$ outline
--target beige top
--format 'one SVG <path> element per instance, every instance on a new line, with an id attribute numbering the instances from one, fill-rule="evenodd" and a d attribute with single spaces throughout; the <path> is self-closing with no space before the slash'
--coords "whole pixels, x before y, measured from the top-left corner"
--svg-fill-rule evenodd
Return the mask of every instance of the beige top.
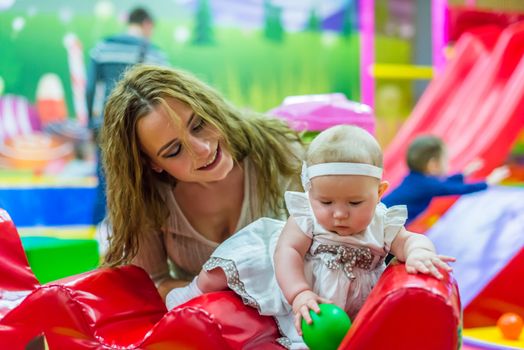
<path id="1" fill-rule="evenodd" d="M 170 276 L 179 279 L 189 279 L 198 274 L 204 264 L 209 258 L 219 243 L 208 240 L 193 228 L 176 202 L 172 188 L 163 183 L 162 190 L 165 195 L 165 200 L 171 214 L 161 232 L 145 235 L 139 245 L 138 255 L 133 259 L 132 263 L 145 269 L 157 285 Z M 244 161 L 244 196 L 240 215 L 235 232 L 263 216 L 281 219 L 285 218 L 285 212 L 279 213 L 273 213 L 267 208 L 259 209 L 259 204 L 257 200 L 257 178 L 255 168 L 247 157 Z M 282 193 L 290 186 L 290 179 L 282 179 Z"/>

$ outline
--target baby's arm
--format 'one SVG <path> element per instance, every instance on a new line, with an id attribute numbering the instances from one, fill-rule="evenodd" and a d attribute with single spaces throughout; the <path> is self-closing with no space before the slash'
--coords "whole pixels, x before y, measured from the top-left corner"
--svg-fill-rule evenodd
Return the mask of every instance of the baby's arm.
<path id="1" fill-rule="evenodd" d="M 309 325 L 312 321 L 309 312 L 310 309 L 317 313 L 321 312 L 317 303 L 329 303 L 331 301 L 321 298 L 311 290 L 311 287 L 307 281 L 304 272 L 304 257 L 310 246 L 312 240 L 303 233 L 291 216 L 284 227 L 276 248 L 274 256 L 275 270 L 277 281 L 287 301 L 292 305 L 295 316 L 295 327 L 301 336 L 301 319 L 304 318 Z"/>
<path id="2" fill-rule="evenodd" d="M 426 274 L 430 274 L 441 280 L 443 277 L 438 268 L 441 268 L 447 271 L 451 271 L 453 269 L 446 263 L 455 261 L 455 258 L 441 255 L 437 255 L 434 245 L 426 236 L 408 231 L 403 227 L 392 242 L 391 250 L 398 260 L 405 262 L 407 272 L 414 274 L 418 272 Z"/>

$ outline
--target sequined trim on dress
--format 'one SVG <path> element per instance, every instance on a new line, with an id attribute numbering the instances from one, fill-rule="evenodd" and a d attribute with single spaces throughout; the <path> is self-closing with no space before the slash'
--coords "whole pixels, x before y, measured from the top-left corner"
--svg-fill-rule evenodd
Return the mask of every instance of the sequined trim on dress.
<path id="1" fill-rule="evenodd" d="M 277 342 L 285 348 L 287 349 L 291 349 L 292 343 L 290 339 L 286 337 L 279 337 L 281 338 L 277 338 L 276 341 Z"/>
<path id="2" fill-rule="evenodd" d="M 314 255 L 321 253 L 329 253 L 328 256 L 323 257 L 323 261 L 328 268 L 333 270 L 342 269 L 347 277 L 353 281 L 356 277 L 353 272 L 354 267 L 360 268 L 366 270 L 371 270 L 374 257 L 370 248 L 364 247 L 357 248 L 339 245 L 330 245 L 320 244 L 315 250 Z"/>
<path id="3" fill-rule="evenodd" d="M 203 270 L 209 271 L 218 267 L 222 269 L 226 276 L 228 287 L 241 297 L 244 304 L 257 309 L 260 313 L 260 307 L 256 300 L 247 293 L 245 289 L 244 283 L 240 281 L 239 274 L 234 261 L 216 257 L 211 257 L 203 266 Z M 276 341 L 287 349 L 290 349 L 292 344 L 290 339 L 286 337 L 281 337 L 276 339 Z M 280 334 L 284 334 L 275 316 L 274 318 Z"/>
<path id="4" fill-rule="evenodd" d="M 203 268 L 207 271 L 209 271 L 219 267 L 223 270 L 226 276 L 229 288 L 233 290 L 236 294 L 240 296 L 245 304 L 254 308 L 261 310 L 259 305 L 254 298 L 253 298 L 246 292 L 245 287 L 242 281 L 240 281 L 239 275 L 235 265 L 233 261 L 216 257 L 212 257 L 204 264 Z"/>

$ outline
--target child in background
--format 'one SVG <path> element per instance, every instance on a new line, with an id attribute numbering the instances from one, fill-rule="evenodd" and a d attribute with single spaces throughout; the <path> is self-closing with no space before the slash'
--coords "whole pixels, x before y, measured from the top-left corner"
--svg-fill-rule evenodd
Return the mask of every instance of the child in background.
<path id="1" fill-rule="evenodd" d="M 440 138 L 430 135 L 422 135 L 413 140 L 407 151 L 407 163 L 410 173 L 406 176 L 398 187 L 384 197 L 383 202 L 386 206 L 401 205 L 407 205 L 408 215 L 407 223 L 409 223 L 427 208 L 434 197 L 439 196 L 467 194 L 484 190 L 490 185 L 497 184 L 509 175 L 508 167 L 501 167 L 494 170 L 484 181 L 472 183 L 465 183 L 463 179 L 482 167 L 481 161 L 476 161 L 467 166 L 463 173 L 447 176 L 448 168 L 448 157 L 445 144 Z"/>
<path id="2" fill-rule="evenodd" d="M 243 229 L 220 245 L 205 264 L 203 269 L 188 287 L 171 290 L 166 299 L 169 310 L 201 294 L 230 288 L 243 298 L 244 303 L 258 309 L 260 314 L 275 316 L 283 337 L 277 341 L 288 348 L 297 349 L 307 348 L 301 338 L 301 318 L 311 324 L 310 310 L 319 313 L 319 303 L 334 303 L 354 318 L 385 268 L 384 259 L 390 250 L 405 264 L 408 273 L 426 273 L 440 279 L 442 275 L 439 269 L 452 270 L 446 262 L 455 260 L 450 257 L 437 255 L 434 246 L 427 237 L 406 231 L 403 226 L 406 219 L 405 206 L 386 208 L 379 200 L 389 184 L 382 180 L 382 153 L 376 140 L 365 130 L 353 126 L 341 125 L 325 130 L 316 137 L 309 147 L 302 172 L 302 180 L 305 192 L 285 192 L 285 200 L 290 216 L 286 222 L 265 218 L 260 219 Z"/>

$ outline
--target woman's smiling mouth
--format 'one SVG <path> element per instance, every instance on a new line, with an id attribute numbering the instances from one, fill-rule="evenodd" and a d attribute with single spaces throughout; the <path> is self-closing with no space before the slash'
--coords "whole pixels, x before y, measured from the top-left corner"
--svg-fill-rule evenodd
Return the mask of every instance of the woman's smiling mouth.
<path id="1" fill-rule="evenodd" d="M 208 163 L 207 163 L 203 166 L 197 169 L 198 170 L 209 170 L 213 168 L 219 161 L 221 157 L 221 150 L 220 145 L 217 145 L 217 149 L 216 149 L 214 154 L 212 158 L 210 159 Z"/>

